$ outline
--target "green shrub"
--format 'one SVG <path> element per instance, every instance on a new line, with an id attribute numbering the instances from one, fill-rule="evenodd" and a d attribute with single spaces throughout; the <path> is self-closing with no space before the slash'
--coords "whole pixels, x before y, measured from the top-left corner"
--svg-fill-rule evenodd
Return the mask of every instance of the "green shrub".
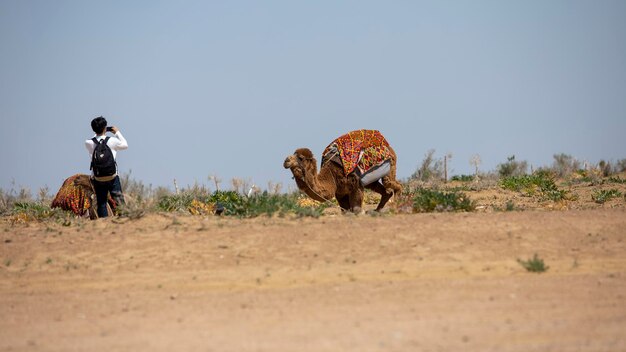
<path id="1" fill-rule="evenodd" d="M 199 200 L 194 195 L 190 193 L 183 192 L 179 194 L 169 195 L 165 195 L 159 198 L 156 207 L 159 210 L 168 212 L 179 211 L 186 211 L 191 204 L 192 200 Z"/>
<path id="2" fill-rule="evenodd" d="M 468 182 L 473 181 L 475 177 L 473 176 L 475 175 L 454 175 L 456 176 L 452 176 L 451 181 L 455 181 Z"/>
<path id="3" fill-rule="evenodd" d="M 618 176 L 613 176 L 615 177 L 610 177 L 608 180 L 609 183 L 626 184 L 626 179 L 624 179 Z"/>
<path id="4" fill-rule="evenodd" d="M 461 211 L 471 211 L 475 210 L 475 203 L 468 198 L 464 193 L 457 191 L 442 192 L 442 191 L 421 188 L 417 188 L 413 193 L 412 199 L 414 212 L 438 212 Z"/>
<path id="5" fill-rule="evenodd" d="M 237 204 L 243 201 L 244 197 L 238 193 L 234 191 L 216 191 L 209 197 L 208 201 L 214 203 L 219 202 L 225 204 Z"/>
<path id="6" fill-rule="evenodd" d="M 57 208 L 51 209 L 50 206 L 34 202 L 18 202 L 13 204 L 13 207 L 11 211 L 11 218 L 13 222 L 45 221 L 49 219 L 62 222 L 64 224 L 72 224 L 70 219 L 74 217 L 74 213 Z"/>
<path id="7" fill-rule="evenodd" d="M 225 209 L 225 215 L 233 215 L 241 217 L 255 217 L 263 215 L 270 216 L 276 214 L 283 216 L 290 213 L 300 216 L 318 217 L 322 215 L 323 211 L 328 205 L 323 204 L 314 207 L 302 206 L 298 204 L 298 194 L 271 194 L 267 192 L 266 192 L 246 198 L 241 198 L 235 202 L 227 200 L 222 202 Z"/>
<path id="8" fill-rule="evenodd" d="M 576 171 L 572 174 L 576 177 L 571 177 L 569 181 L 573 183 L 589 183 L 596 184 L 601 182 L 601 177 L 593 172 L 581 169 Z"/>
<path id="9" fill-rule="evenodd" d="M 217 191 L 209 195 L 200 193 L 184 191 L 179 194 L 162 196 L 157 203 L 157 209 L 168 212 L 177 211 L 188 212 L 194 201 L 204 204 L 220 204 L 224 209 L 223 215 L 227 215 L 242 217 L 255 217 L 263 215 L 270 215 L 276 214 L 283 216 L 288 213 L 292 213 L 298 216 L 304 216 L 319 217 L 327 206 L 323 205 L 312 207 L 298 205 L 298 194 L 272 194 L 265 192 L 247 197 L 233 191 Z"/>
<path id="10" fill-rule="evenodd" d="M 233 191 L 216 191 L 211 194 L 203 190 L 195 189 L 191 189 L 189 190 L 184 190 L 178 194 L 162 195 L 155 206 L 159 210 L 168 212 L 179 211 L 187 212 L 189 208 L 194 200 L 203 203 L 215 203 L 219 202 L 225 205 L 229 205 L 232 207 L 236 204 L 241 203 L 244 197 Z"/>
<path id="11" fill-rule="evenodd" d="M 609 190 L 597 190 L 592 193 L 592 199 L 597 203 L 602 204 L 614 198 L 622 197 L 622 193 L 620 192 L 616 189 L 611 189 Z"/>
<path id="12" fill-rule="evenodd" d="M 10 214 L 13 210 L 15 204 L 20 203 L 34 203 L 32 195 L 29 189 L 25 187 L 21 187 L 17 192 L 14 187 L 7 191 L 0 189 L 0 215 Z"/>
<path id="13" fill-rule="evenodd" d="M 539 258 L 537 254 L 535 253 L 532 259 L 530 259 L 526 261 L 524 261 L 520 259 L 516 260 L 528 271 L 531 272 L 535 272 L 539 273 L 544 272 L 549 269 L 549 267 L 545 265 L 543 259 Z"/>
<path id="14" fill-rule="evenodd" d="M 511 176 L 501 179 L 501 186 L 505 189 L 521 192 L 529 196 L 537 196 L 542 200 L 547 200 L 558 201 L 565 200 L 569 198 L 568 192 L 557 187 L 554 181 L 554 175 L 545 171 L 538 171 L 531 175 Z"/>
<path id="15" fill-rule="evenodd" d="M 18 202 L 13 205 L 13 214 L 27 214 L 31 216 L 36 219 L 42 219 L 47 218 L 51 214 L 52 210 L 49 206 L 45 206 L 41 204 L 32 202 Z"/>

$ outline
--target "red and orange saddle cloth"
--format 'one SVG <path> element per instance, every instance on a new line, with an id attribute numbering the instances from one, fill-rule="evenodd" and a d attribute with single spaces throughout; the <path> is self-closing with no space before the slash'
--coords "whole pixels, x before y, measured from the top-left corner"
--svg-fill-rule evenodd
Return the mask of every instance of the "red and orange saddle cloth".
<path id="1" fill-rule="evenodd" d="M 389 145 L 383 135 L 378 130 L 367 130 L 363 129 L 350 132 L 339 137 L 326 147 L 322 156 L 322 163 L 333 158 L 335 154 L 339 154 L 346 176 L 358 168 L 361 174 L 365 173 L 370 169 L 381 164 L 392 157 Z"/>
<path id="2" fill-rule="evenodd" d="M 66 179 L 54 199 L 51 204 L 51 208 L 60 208 L 64 210 L 72 211 L 75 215 L 82 216 L 88 212 L 92 204 L 95 199 L 92 200 L 91 196 L 94 192 L 90 183 L 90 178 L 88 175 L 80 174 L 76 174 Z M 109 196 L 108 202 L 111 208 L 115 209 L 116 205 L 114 200 Z"/>

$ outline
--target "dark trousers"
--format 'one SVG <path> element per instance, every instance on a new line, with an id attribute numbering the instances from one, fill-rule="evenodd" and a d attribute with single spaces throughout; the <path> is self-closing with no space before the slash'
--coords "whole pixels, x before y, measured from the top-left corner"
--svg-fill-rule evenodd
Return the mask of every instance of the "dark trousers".
<path id="1" fill-rule="evenodd" d="M 113 180 L 105 182 L 95 181 L 97 180 L 92 180 L 95 189 L 97 201 L 97 209 L 98 217 L 106 217 L 109 215 L 107 209 L 108 194 L 110 193 L 112 197 L 116 204 L 116 207 L 126 203 L 123 194 L 119 176 L 116 176 Z"/>

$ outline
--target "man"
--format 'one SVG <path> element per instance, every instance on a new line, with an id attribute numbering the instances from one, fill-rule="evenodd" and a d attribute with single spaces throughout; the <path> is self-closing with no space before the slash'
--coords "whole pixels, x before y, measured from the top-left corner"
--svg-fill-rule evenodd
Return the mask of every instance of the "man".
<path id="1" fill-rule="evenodd" d="M 107 122 L 105 118 L 101 116 L 91 120 L 91 126 L 96 135 L 91 139 L 85 140 L 85 145 L 89 153 L 92 163 L 91 167 L 92 171 L 92 179 L 96 194 L 97 202 L 97 212 L 99 217 L 108 217 L 107 204 L 108 192 L 118 206 L 125 203 L 119 176 L 117 173 L 117 165 L 116 161 L 117 151 L 127 149 L 129 145 L 117 127 L 113 126 L 107 128 Z M 109 149 L 114 163 L 110 172 L 102 173 L 98 168 L 97 161 L 98 155 L 93 154 L 100 143 L 101 145 L 98 150 L 102 151 L 105 150 L 105 142 Z M 107 131 L 113 132 L 114 136 L 110 137 L 106 136 Z M 106 154 L 103 152 L 100 155 Z"/>

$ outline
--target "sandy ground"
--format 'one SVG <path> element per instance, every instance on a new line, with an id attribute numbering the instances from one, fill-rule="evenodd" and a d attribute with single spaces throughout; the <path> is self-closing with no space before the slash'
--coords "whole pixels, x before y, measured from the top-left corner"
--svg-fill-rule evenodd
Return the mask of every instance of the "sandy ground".
<path id="1" fill-rule="evenodd" d="M 132 222 L 126 219 L 78 220 L 67 227 L 56 223 L 0 224 L 0 351 L 462 351 L 626 351 L 626 209 L 622 207 L 560 211 L 532 211 L 362 216 L 328 215 L 318 219 L 242 219 L 154 214 Z M 528 273 L 516 260 L 531 258 L 536 252 L 550 268 L 544 273 Z"/>

